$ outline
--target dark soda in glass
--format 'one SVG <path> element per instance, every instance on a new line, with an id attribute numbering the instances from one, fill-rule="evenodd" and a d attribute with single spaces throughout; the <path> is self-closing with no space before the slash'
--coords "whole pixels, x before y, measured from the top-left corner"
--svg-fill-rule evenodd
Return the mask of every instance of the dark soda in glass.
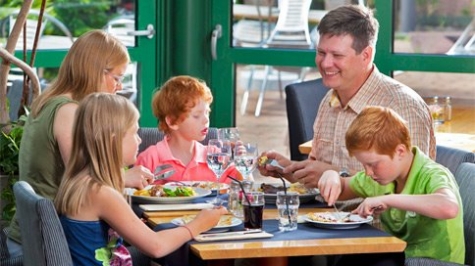
<path id="1" fill-rule="evenodd" d="M 244 218 L 244 228 L 249 229 L 262 229 L 263 215 L 264 205 L 252 205 L 250 206 L 246 204 L 243 204 Z"/>

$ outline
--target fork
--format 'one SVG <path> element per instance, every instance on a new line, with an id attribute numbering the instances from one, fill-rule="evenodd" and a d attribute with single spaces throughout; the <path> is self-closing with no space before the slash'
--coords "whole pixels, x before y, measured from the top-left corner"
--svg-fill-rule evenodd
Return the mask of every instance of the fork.
<path id="1" fill-rule="evenodd" d="M 337 218 L 337 222 L 343 222 L 344 220 L 345 219 L 351 215 L 351 213 L 341 214 L 343 213 L 339 210 L 338 209 L 334 203 L 333 207 L 335 211 L 335 216 L 335 218 Z M 340 216 L 338 217 L 340 218 L 336 217 L 336 216 Z"/>

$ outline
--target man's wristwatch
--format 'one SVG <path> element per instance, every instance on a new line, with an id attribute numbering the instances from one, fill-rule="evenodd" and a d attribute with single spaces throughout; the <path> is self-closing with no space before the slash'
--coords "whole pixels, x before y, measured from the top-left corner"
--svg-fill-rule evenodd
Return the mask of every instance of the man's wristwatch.
<path id="1" fill-rule="evenodd" d="M 339 172 L 339 175 L 342 177 L 349 177 L 350 175 L 350 173 L 348 169 L 344 167 L 342 167 Z"/>

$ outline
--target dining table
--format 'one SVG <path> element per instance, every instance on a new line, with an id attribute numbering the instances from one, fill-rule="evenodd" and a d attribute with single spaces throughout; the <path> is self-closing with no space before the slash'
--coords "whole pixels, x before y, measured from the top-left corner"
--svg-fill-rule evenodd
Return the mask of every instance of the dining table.
<path id="1" fill-rule="evenodd" d="M 187 256 L 192 256 L 201 260 L 209 262 L 209 266 L 215 261 L 231 259 L 275 257 L 286 256 L 300 256 L 375 253 L 403 252 L 406 246 L 406 242 L 383 231 L 367 223 L 362 224 L 353 229 L 323 228 L 318 227 L 314 224 L 301 220 L 296 231 L 279 231 L 277 218 L 278 214 L 275 205 L 266 203 L 263 215 L 263 230 L 271 235 L 271 237 L 255 239 L 237 239 L 222 241 L 199 242 L 195 240 L 188 241 L 174 257 L 182 259 Z M 197 214 L 199 210 L 180 210 L 152 211 L 148 210 L 141 213 L 148 225 L 156 230 L 162 230 L 179 226 L 171 223 L 172 220 L 187 215 Z M 324 212 L 330 212 L 334 210 L 322 202 L 314 201 L 300 205 L 299 213 L 303 218 L 307 213 Z M 230 229 L 230 231 L 244 231 L 243 225 L 241 224 Z M 142 204 L 142 208 L 147 206 Z"/>

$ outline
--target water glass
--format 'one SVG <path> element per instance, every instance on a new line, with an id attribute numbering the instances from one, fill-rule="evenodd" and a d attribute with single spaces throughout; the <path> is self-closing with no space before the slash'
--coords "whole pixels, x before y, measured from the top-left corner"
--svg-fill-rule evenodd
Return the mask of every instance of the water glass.
<path id="1" fill-rule="evenodd" d="M 279 229 L 282 231 L 292 231 L 297 229 L 298 223 L 298 211 L 300 202 L 299 199 L 299 194 L 295 192 L 289 192 L 279 191 L 277 194 L 276 203 L 278 210 Z"/>
<path id="2" fill-rule="evenodd" d="M 234 148 L 234 156 L 233 160 L 236 168 L 241 174 L 245 180 L 253 180 L 252 176 L 252 172 L 256 169 L 258 156 L 259 156 L 258 151 L 258 147 L 256 143 L 248 143 L 238 142 Z"/>
<path id="3" fill-rule="evenodd" d="M 241 218 L 243 218 L 243 208 L 242 206 L 243 194 L 241 186 L 238 182 L 234 181 L 232 181 L 230 185 L 228 197 L 228 211 L 236 217 Z M 241 181 L 241 183 L 243 187 L 246 192 L 250 192 L 252 189 L 253 182 L 251 181 Z"/>
<path id="4" fill-rule="evenodd" d="M 229 127 L 227 128 L 219 128 L 218 131 L 218 138 L 222 140 L 229 140 L 233 144 L 240 139 L 238 127 Z"/>
<path id="5" fill-rule="evenodd" d="M 262 229 L 263 219 L 263 213 L 265 201 L 263 192 L 245 192 L 245 196 L 242 200 L 243 209 L 244 215 L 244 229 Z"/>
<path id="6" fill-rule="evenodd" d="M 212 139 L 208 141 L 207 154 L 207 163 L 209 168 L 215 173 L 216 177 L 216 187 L 219 188 L 220 186 L 219 182 L 221 176 L 231 163 L 231 147 L 228 143 L 218 139 Z M 222 204 L 222 200 L 219 198 L 219 194 L 220 190 L 217 188 L 215 199 L 209 202 L 219 206 Z"/>

